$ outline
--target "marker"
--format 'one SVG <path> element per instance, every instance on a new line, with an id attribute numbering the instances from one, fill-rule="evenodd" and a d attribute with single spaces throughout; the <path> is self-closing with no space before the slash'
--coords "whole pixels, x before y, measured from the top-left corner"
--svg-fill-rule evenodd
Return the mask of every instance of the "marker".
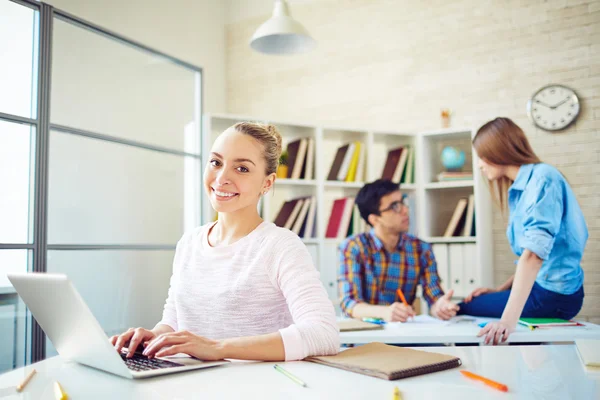
<path id="1" fill-rule="evenodd" d="M 465 370 L 460 370 L 461 374 L 466 377 L 473 379 L 478 380 L 489 386 L 501 391 L 506 392 L 508 392 L 508 387 L 505 385 L 500 383 L 483 377 Z"/>
<path id="2" fill-rule="evenodd" d="M 280 372 L 296 383 L 300 385 L 300 386 L 307 387 L 306 383 L 300 379 L 276 364 L 273 368 Z"/>
<path id="3" fill-rule="evenodd" d="M 382 318 L 378 318 L 364 317 L 366 318 L 362 318 L 362 321 L 376 324 L 381 325 L 385 324 L 386 323 L 385 320 L 381 319 Z"/>
<path id="4" fill-rule="evenodd" d="M 59 382 L 57 381 L 54 382 L 54 387 L 55 399 L 58 400 L 67 400 L 68 398 L 67 394 L 63 390 Z"/>
<path id="5" fill-rule="evenodd" d="M 33 368 L 20 384 L 19 383 L 16 387 L 17 392 L 21 392 L 31 379 L 36 372 L 35 368 L 34 370 Z"/>

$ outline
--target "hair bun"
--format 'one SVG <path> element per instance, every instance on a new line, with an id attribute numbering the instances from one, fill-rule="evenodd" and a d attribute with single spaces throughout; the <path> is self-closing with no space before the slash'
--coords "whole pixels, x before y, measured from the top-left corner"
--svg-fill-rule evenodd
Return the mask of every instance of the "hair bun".
<path id="1" fill-rule="evenodd" d="M 269 134 L 275 139 L 278 151 L 281 152 L 282 144 L 282 137 L 276 126 L 271 124 L 267 124 L 266 128 Z"/>

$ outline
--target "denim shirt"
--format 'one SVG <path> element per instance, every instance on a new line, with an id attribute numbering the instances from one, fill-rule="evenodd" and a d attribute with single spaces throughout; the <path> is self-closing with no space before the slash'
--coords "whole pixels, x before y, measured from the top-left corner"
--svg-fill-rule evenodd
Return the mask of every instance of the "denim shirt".
<path id="1" fill-rule="evenodd" d="M 584 274 L 580 264 L 588 236 L 588 231 L 582 212 L 571 188 L 560 172 L 546 163 L 521 165 L 515 180 L 508 191 L 509 220 L 507 230 L 507 236 L 513 252 L 519 257 L 526 248 L 543 260 L 542 266 L 536 278 L 536 282 L 545 289 L 562 294 L 572 294 L 582 286 Z"/>

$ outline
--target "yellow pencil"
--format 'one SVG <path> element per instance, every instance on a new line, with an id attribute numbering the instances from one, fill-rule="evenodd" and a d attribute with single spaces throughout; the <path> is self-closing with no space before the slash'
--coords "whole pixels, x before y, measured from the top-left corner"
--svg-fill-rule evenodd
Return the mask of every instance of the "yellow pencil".
<path id="1" fill-rule="evenodd" d="M 402 398 L 400 390 L 399 391 L 398 387 L 395 387 L 394 389 L 393 396 L 393 400 L 402 400 Z"/>
<path id="2" fill-rule="evenodd" d="M 20 384 L 18 384 L 16 388 L 17 392 L 21 392 L 31 379 L 36 372 L 35 368 L 34 370 L 33 368 Z"/>
<path id="3" fill-rule="evenodd" d="M 67 400 L 68 398 L 67 394 L 66 394 L 58 381 L 55 381 L 54 383 L 54 387 L 55 399 L 58 400 Z"/>

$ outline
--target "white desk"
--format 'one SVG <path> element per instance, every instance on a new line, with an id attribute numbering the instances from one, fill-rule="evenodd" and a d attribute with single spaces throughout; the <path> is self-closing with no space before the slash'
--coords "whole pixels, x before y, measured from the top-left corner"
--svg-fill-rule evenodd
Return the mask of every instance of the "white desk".
<path id="1" fill-rule="evenodd" d="M 545 346 L 458 347 L 424 348 L 422 350 L 457 355 L 463 360 L 463 368 L 506 384 L 510 393 L 504 393 L 465 378 L 456 369 L 395 381 L 387 381 L 321 365 L 307 362 L 278 363 L 308 384 L 307 388 L 300 387 L 273 368 L 273 363 L 248 363 L 236 362 L 225 366 L 136 381 L 126 379 L 73 363 L 67 363 L 56 357 L 0 376 L 0 396 L 3 400 L 30 399 L 53 400 L 53 381 L 58 380 L 71 399 L 238 399 L 391 399 L 394 386 L 399 386 L 404 400 L 421 399 L 507 399 L 511 398 L 596 399 L 600 397 L 600 372 L 587 372 L 581 364 L 574 345 Z M 6 387 L 15 386 L 33 366 L 38 372 L 21 395 Z"/>
<path id="2" fill-rule="evenodd" d="M 476 336 L 481 329 L 475 322 L 461 322 L 444 324 L 408 323 L 394 323 L 384 325 L 384 330 L 342 332 L 340 336 L 342 344 L 361 344 L 373 342 L 382 342 L 390 344 L 472 344 L 477 345 L 483 342 L 484 338 Z M 542 328 L 531 331 L 526 327 L 518 325 L 515 331 L 509 337 L 508 343 L 558 343 L 562 342 L 573 343 L 577 338 L 600 339 L 600 326 L 592 323 L 584 323 L 586 326 Z M 480 318 L 479 320 L 493 321 L 498 319 L 488 318 Z"/>

